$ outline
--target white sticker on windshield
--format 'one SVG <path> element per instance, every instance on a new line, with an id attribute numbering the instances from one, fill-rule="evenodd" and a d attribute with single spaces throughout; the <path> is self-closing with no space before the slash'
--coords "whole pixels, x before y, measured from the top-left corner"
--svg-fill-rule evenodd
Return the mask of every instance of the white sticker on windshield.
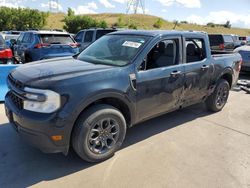
<path id="1" fill-rule="evenodd" d="M 125 41 L 122 45 L 123 46 L 135 48 L 139 48 L 141 45 L 141 43 L 129 41 Z"/>

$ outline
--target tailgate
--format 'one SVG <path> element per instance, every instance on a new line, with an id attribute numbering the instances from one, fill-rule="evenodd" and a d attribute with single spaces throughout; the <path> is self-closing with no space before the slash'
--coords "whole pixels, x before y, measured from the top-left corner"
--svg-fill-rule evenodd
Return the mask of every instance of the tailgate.
<path id="1" fill-rule="evenodd" d="M 74 53 L 76 52 L 76 48 L 69 45 L 61 45 L 51 44 L 51 45 L 47 47 L 43 47 L 42 50 L 43 53 L 46 54 L 54 54 L 69 53 Z"/>
<path id="2" fill-rule="evenodd" d="M 77 44 L 72 37 L 68 34 L 56 33 L 58 34 L 52 33 L 54 34 L 49 34 L 45 33 L 47 34 L 41 34 L 39 35 L 41 43 L 42 48 L 40 53 L 44 55 L 43 56 L 53 55 L 53 54 L 58 54 L 59 57 L 60 56 L 64 54 L 70 54 L 74 55 L 74 54 L 78 53 L 79 49 L 78 50 Z M 55 55 L 56 57 L 58 55 Z"/>

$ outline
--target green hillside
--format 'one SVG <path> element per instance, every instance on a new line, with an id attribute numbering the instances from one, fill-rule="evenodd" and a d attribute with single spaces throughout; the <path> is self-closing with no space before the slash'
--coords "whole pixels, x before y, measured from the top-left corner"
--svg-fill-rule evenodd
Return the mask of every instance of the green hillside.
<path id="1" fill-rule="evenodd" d="M 133 24 L 137 25 L 138 30 L 139 29 L 155 29 L 153 26 L 155 22 L 160 18 L 155 16 L 150 15 L 134 14 L 118 14 L 105 13 L 101 14 L 95 14 L 87 15 L 98 20 L 104 20 L 109 24 L 107 25 L 111 26 L 118 22 L 119 17 L 126 25 Z M 250 36 L 250 29 L 234 28 L 229 29 L 222 27 L 210 27 L 201 25 L 193 24 L 180 24 L 174 29 L 181 30 L 191 30 L 204 31 L 210 33 L 237 34 L 243 36 Z M 47 25 L 44 27 L 47 29 L 62 29 L 64 24 L 62 20 L 64 19 L 65 14 L 63 13 L 51 13 L 48 18 L 47 21 Z M 175 23 L 164 20 L 163 19 L 162 27 L 159 29 L 164 29 L 169 30 L 173 29 Z"/>

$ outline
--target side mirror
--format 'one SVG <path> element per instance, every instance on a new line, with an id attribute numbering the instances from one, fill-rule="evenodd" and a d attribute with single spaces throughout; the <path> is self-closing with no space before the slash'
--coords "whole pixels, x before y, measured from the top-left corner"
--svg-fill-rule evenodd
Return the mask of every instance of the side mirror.
<path id="1" fill-rule="evenodd" d="M 147 58 L 143 59 L 143 61 L 139 67 L 138 68 L 139 71 L 145 71 L 147 67 L 147 59 L 145 59 Z"/>
<path id="2" fill-rule="evenodd" d="M 13 45 L 15 45 L 17 43 L 16 39 L 10 39 L 10 43 Z"/>

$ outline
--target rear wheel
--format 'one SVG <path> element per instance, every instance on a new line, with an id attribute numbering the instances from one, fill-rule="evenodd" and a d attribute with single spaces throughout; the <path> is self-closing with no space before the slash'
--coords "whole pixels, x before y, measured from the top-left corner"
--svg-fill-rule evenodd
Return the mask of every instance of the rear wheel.
<path id="1" fill-rule="evenodd" d="M 99 162 L 107 159 L 113 156 L 115 152 L 119 149 L 122 144 L 125 137 L 126 131 L 126 123 L 124 118 L 121 112 L 117 109 L 112 106 L 108 105 L 98 105 L 92 107 L 82 114 L 76 123 L 75 127 L 73 131 L 72 140 L 73 147 L 76 153 L 83 159 L 89 162 Z"/>
<path id="2" fill-rule="evenodd" d="M 220 79 L 213 93 L 208 97 L 206 101 L 206 105 L 208 109 L 209 110 L 213 112 L 217 112 L 221 110 L 222 110 L 226 103 L 229 95 L 230 87 L 229 83 L 225 80 L 224 79 Z"/>

